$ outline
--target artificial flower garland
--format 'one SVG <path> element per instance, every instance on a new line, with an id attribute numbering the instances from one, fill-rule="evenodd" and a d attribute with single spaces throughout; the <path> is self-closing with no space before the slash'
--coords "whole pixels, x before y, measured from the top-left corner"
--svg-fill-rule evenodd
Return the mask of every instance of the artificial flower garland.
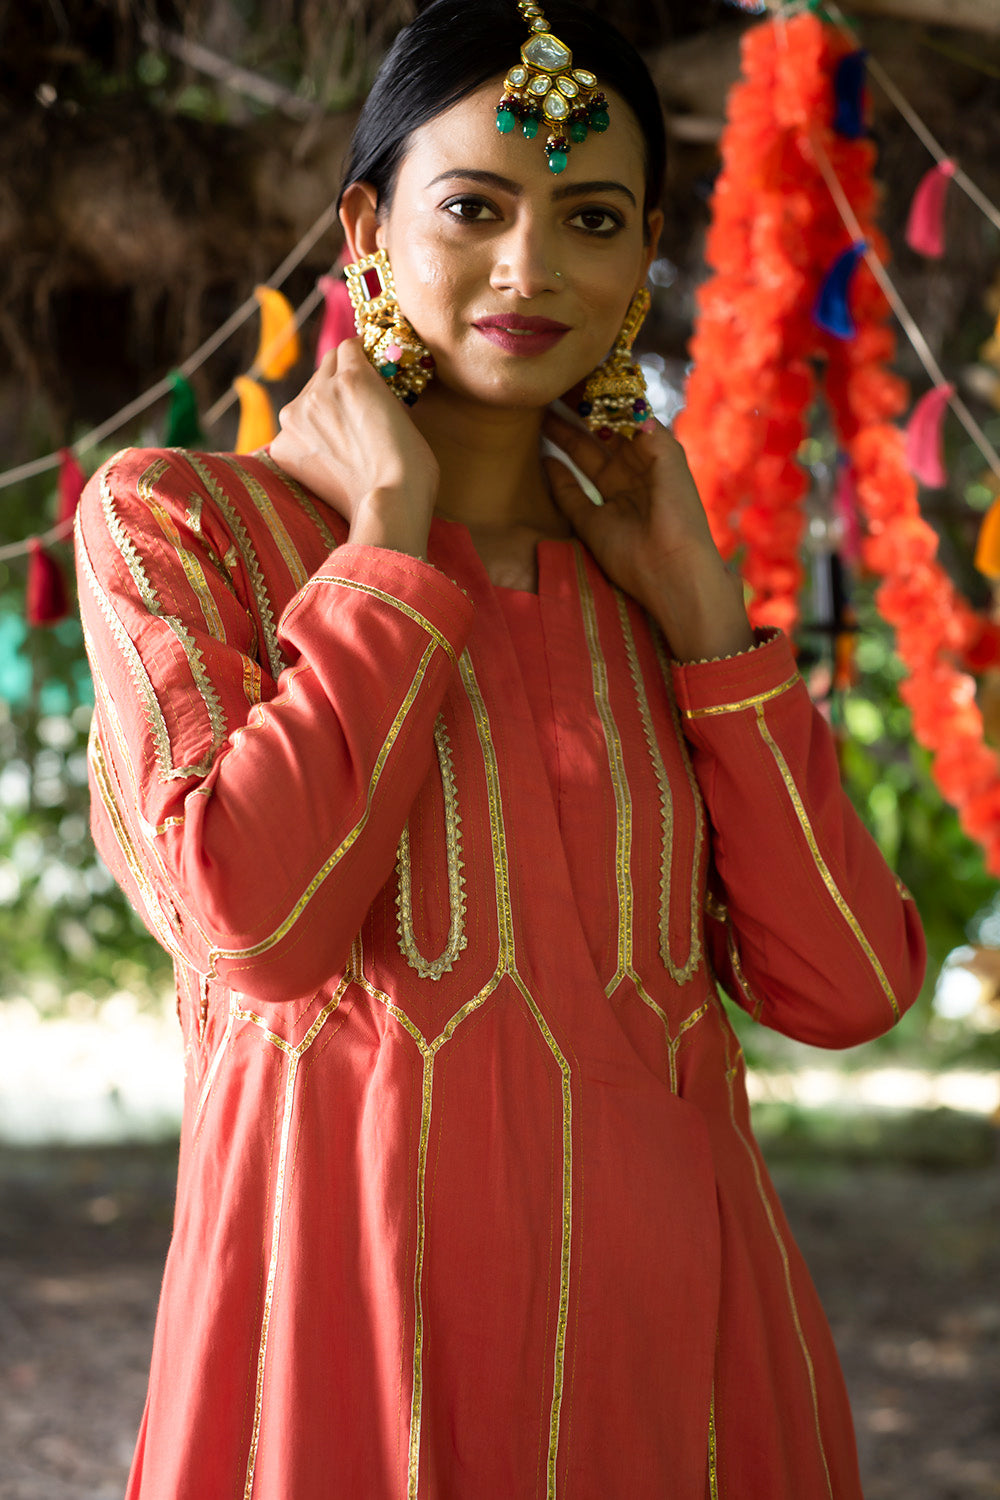
<path id="1" fill-rule="evenodd" d="M 743 41 L 743 78 L 731 91 L 706 255 L 714 274 L 701 289 L 686 407 L 676 423 L 723 555 L 740 550 L 754 624 L 794 628 L 802 579 L 803 500 L 810 481 L 795 457 L 809 429 L 810 409 L 822 388 L 842 447 L 848 456 L 866 533 L 860 543 L 861 565 L 881 578 L 875 604 L 896 633 L 896 647 L 909 675 L 899 691 L 913 713 L 913 734 L 932 754 L 932 773 L 943 795 L 957 808 L 963 829 L 984 845 L 989 872 L 1000 875 L 1000 770 L 996 753 L 986 744 L 972 670 L 994 664 L 1000 654 L 1000 631 L 965 602 L 937 558 L 938 536 L 920 514 L 916 482 L 908 466 L 904 433 L 894 422 L 909 402 L 907 386 L 888 369 L 897 346 L 885 297 L 850 237 L 817 163 L 823 150 L 878 258 L 886 260 L 886 246 L 876 223 L 875 149 L 860 131 L 844 133 L 843 103 L 834 82 L 850 70 L 851 43 L 812 13 L 775 19 L 749 30 Z M 851 298 L 840 337 L 816 324 L 832 266 Z"/>

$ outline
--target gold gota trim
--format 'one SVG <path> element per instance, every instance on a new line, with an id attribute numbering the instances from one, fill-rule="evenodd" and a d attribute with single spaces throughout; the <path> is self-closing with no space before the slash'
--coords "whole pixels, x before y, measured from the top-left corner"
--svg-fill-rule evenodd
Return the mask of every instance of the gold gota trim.
<path id="1" fill-rule="evenodd" d="M 717 1457 L 717 1438 L 715 1404 L 715 1390 L 713 1381 L 710 1397 L 709 1414 L 708 1447 L 709 1491 L 709 1500 L 719 1500 Z"/>
<path id="2" fill-rule="evenodd" d="M 306 491 L 272 459 L 269 453 L 263 452 L 256 456 L 292 494 L 302 509 L 314 524 L 328 552 L 334 550 L 339 544 L 335 536 L 323 518 L 320 512 Z"/>
<path id="3" fill-rule="evenodd" d="M 409 826 L 404 824 L 400 839 L 397 862 L 397 899 L 399 945 L 403 956 L 422 978 L 436 980 L 451 971 L 460 954 L 467 946 L 465 927 L 466 900 L 461 851 L 461 824 L 449 737 L 443 716 L 439 715 L 435 725 L 434 738 L 438 756 L 444 802 L 446 861 L 450 918 L 448 935 L 445 947 L 435 960 L 427 960 L 417 946 L 413 925 L 412 884 Z"/>
<path id="4" fill-rule="evenodd" d="M 789 1257 L 762 1179 L 757 1156 L 737 1120 L 733 1087 L 735 1077 L 739 1069 L 739 1055 L 726 1074 L 731 1124 L 735 1133 L 749 1156 L 758 1195 L 781 1259 L 785 1286 L 792 1319 L 805 1366 L 811 1395 L 815 1432 L 826 1480 L 828 1500 L 834 1500 L 831 1479 L 821 1433 L 818 1397 L 814 1368 L 802 1327 L 793 1288 Z"/>
<path id="5" fill-rule="evenodd" d="M 194 553 L 184 546 L 175 522 L 166 509 L 150 495 L 145 495 L 150 511 L 158 522 L 164 534 L 172 545 L 190 586 L 200 605 L 207 630 L 212 637 L 221 642 L 226 642 L 227 637 L 220 613 L 209 587 L 200 561 Z"/>
<path id="6" fill-rule="evenodd" d="M 316 873 L 284 919 L 266 938 L 251 946 L 233 949 L 213 948 L 210 957 L 213 967 L 220 960 L 254 957 L 270 949 L 288 933 L 302 915 L 312 898 L 331 872 L 351 848 L 367 824 L 376 790 L 387 760 L 420 689 L 435 648 L 428 644 L 401 705 L 390 726 L 373 768 L 367 792 L 365 806 L 360 818 Z"/>
<path id="7" fill-rule="evenodd" d="M 914 899 L 911 893 L 898 875 L 894 873 L 893 878 L 897 891 L 904 901 L 913 901 Z"/>
<path id="8" fill-rule="evenodd" d="M 77 554 L 81 570 L 107 626 L 127 665 L 129 673 L 137 690 L 141 706 L 148 725 L 158 767 L 169 766 L 171 761 L 170 745 L 166 727 L 153 686 L 140 657 L 125 628 L 100 584 L 83 540 L 77 511 Z M 90 658 L 92 671 L 96 671 L 98 660 L 96 652 L 91 651 Z M 191 774 L 185 769 L 179 774 Z"/>
<path id="9" fill-rule="evenodd" d="M 169 952 L 179 958 L 183 957 L 174 935 L 165 919 L 160 906 L 158 895 L 131 840 L 125 820 L 120 811 L 111 780 L 95 715 L 88 740 L 88 758 L 93 774 L 94 785 L 107 814 L 116 841 L 135 881 L 154 935 Z"/>
<path id="10" fill-rule="evenodd" d="M 685 719 L 694 719 L 738 712 L 752 707 L 756 708 L 787 691 L 801 681 L 797 672 L 780 685 L 737 702 L 707 706 L 702 708 L 683 710 Z"/>
<path id="11" fill-rule="evenodd" d="M 234 568 L 237 556 L 242 559 L 250 582 L 264 634 L 266 655 L 272 677 L 277 680 L 285 664 L 278 642 L 271 603 L 258 558 L 241 516 L 205 462 L 195 453 L 186 453 L 185 457 L 205 487 L 215 505 L 225 519 L 234 538 L 233 544 L 227 552 L 225 560 L 227 567 Z"/>
<path id="12" fill-rule="evenodd" d="M 207 1103 L 221 1064 L 223 1056 L 229 1044 L 235 1022 L 235 997 L 231 997 L 229 1014 L 224 1032 L 214 1053 L 204 1079 L 197 1103 L 193 1121 L 196 1142 L 200 1132 L 198 1128 L 202 1113 Z"/>
<path id="13" fill-rule="evenodd" d="M 501 971 L 512 971 L 516 963 L 514 929 L 499 771 L 488 713 L 469 654 L 464 651 L 459 662 L 460 676 L 470 703 L 483 758 L 486 779 L 498 914 L 499 959 L 498 966 Z"/>
<path id="14" fill-rule="evenodd" d="M 574 556 L 585 635 L 591 663 L 592 689 L 605 740 L 616 807 L 616 842 L 615 869 L 618 898 L 617 968 L 606 993 L 611 994 L 632 966 L 632 933 L 634 898 L 631 874 L 632 814 L 631 794 L 625 770 L 622 744 L 610 704 L 607 669 L 600 643 L 595 602 L 579 544 L 574 544 Z"/>
<path id="15" fill-rule="evenodd" d="M 679 986 L 688 983 L 699 970 L 702 960 L 701 925 L 698 897 L 702 846 L 704 838 L 704 813 L 700 793 L 694 788 L 694 808 L 695 828 L 692 863 L 688 958 L 682 966 L 673 962 L 670 944 L 670 919 L 674 818 L 673 801 L 669 780 L 654 728 L 647 694 L 641 671 L 635 640 L 623 595 L 616 591 L 616 599 L 629 667 L 648 751 L 660 794 L 662 838 L 659 925 L 661 958 L 671 977 Z M 680 746 L 686 760 L 686 747 L 676 722 L 676 709 L 669 686 L 667 695 Z"/>
<path id="16" fill-rule="evenodd" d="M 320 577 L 314 576 L 308 579 L 299 592 L 299 598 L 306 588 L 333 585 L 374 597 L 391 606 L 418 624 L 448 656 L 454 666 L 458 663 L 452 643 L 420 612 L 407 603 L 376 587 L 356 580 L 324 575 Z M 297 601 L 292 600 L 282 618 L 282 625 L 286 615 Z"/>
<path id="17" fill-rule="evenodd" d="M 233 471 L 244 485 L 256 508 L 264 520 L 288 569 L 296 590 L 300 588 L 309 575 L 295 546 L 272 500 L 258 480 L 245 469 L 234 456 L 222 455 L 223 460 Z"/>
<path id="18" fill-rule="evenodd" d="M 872 967 L 891 1008 L 895 1020 L 899 1020 L 901 1012 L 887 975 L 868 939 L 835 882 L 820 852 L 814 831 L 791 772 L 783 755 L 772 736 L 766 723 L 762 706 L 758 705 L 756 709 L 757 724 L 760 735 L 771 752 L 783 780 L 819 874 L 842 916 L 847 923 Z"/>
<path id="19" fill-rule="evenodd" d="M 226 737 L 227 727 L 220 699 L 206 669 L 201 649 L 185 622 L 177 616 L 165 613 L 160 600 L 148 577 L 138 548 L 126 531 L 117 510 L 106 470 L 101 476 L 100 491 L 103 512 L 108 531 L 123 559 L 147 611 L 161 620 L 173 633 L 184 651 L 192 677 L 206 710 L 211 731 L 211 744 L 197 763 L 197 769 L 174 768 L 171 751 L 165 764 L 160 764 L 161 779 L 172 779 L 180 775 L 201 774 L 208 768 Z M 137 496 L 154 511 L 161 508 L 155 498 L 154 486 L 169 467 L 169 460 L 159 459 L 146 469 L 137 482 Z"/>

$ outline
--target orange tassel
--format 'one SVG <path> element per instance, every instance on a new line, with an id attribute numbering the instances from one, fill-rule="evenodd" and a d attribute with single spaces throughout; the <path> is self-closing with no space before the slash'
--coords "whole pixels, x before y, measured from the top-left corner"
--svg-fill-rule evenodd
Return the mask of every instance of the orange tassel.
<path id="1" fill-rule="evenodd" d="M 925 174 L 918 186 L 911 204 L 905 235 L 906 241 L 912 249 L 928 257 L 939 258 L 944 255 L 944 210 L 948 184 L 956 170 L 955 162 L 943 160 Z"/>
<path id="2" fill-rule="evenodd" d="M 58 501 L 57 522 L 62 523 L 73 520 L 86 480 L 86 476 L 72 450 L 63 447 L 60 451 L 60 466 L 58 484 Z"/>
<path id="3" fill-rule="evenodd" d="M 1000 579 L 1000 498 L 991 505 L 984 518 L 979 531 L 974 561 L 976 569 L 989 579 Z"/>
<path id="4" fill-rule="evenodd" d="M 278 430 L 270 399 L 267 392 L 259 382 L 247 376 L 240 376 L 233 382 L 240 401 L 240 418 L 235 449 L 236 453 L 249 453 L 265 446 L 276 436 Z"/>
<path id="5" fill-rule="evenodd" d="M 942 444 L 943 419 L 954 390 L 953 385 L 948 384 L 929 390 L 917 403 L 907 425 L 905 450 L 907 466 L 919 481 L 929 487 L 943 487 L 947 478 L 943 463 Z"/>
<path id="6" fill-rule="evenodd" d="M 38 538 L 31 538 L 28 543 L 29 555 L 25 610 L 28 625 L 35 626 L 55 624 L 69 614 L 68 592 L 64 575 L 58 563 L 43 547 Z"/>
<path id="7" fill-rule="evenodd" d="M 259 285 L 253 290 L 261 311 L 260 339 L 254 365 L 264 379 L 279 380 L 293 367 L 300 357 L 300 343 L 293 309 L 282 293 L 276 289 L 263 285 Z"/>

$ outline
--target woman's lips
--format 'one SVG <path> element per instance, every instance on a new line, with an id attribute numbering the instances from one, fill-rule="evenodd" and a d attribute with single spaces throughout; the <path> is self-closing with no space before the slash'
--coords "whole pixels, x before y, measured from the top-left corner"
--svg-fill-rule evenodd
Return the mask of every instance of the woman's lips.
<path id="1" fill-rule="evenodd" d="M 482 335 L 509 353 L 524 355 L 540 354 L 554 347 L 569 329 L 545 319 L 533 319 L 529 320 L 512 319 L 507 324 L 495 319 L 474 324 Z"/>

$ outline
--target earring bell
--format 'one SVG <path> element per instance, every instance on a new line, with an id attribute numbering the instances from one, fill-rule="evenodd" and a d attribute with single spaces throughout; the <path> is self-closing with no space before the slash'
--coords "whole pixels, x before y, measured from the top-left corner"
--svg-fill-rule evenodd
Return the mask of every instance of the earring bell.
<path id="1" fill-rule="evenodd" d="M 630 439 L 651 416 L 644 377 L 640 366 L 632 361 L 632 347 L 650 307 L 650 293 L 644 286 L 634 296 L 611 352 L 587 379 L 577 410 L 589 429 L 601 438 L 608 438 L 617 433 Z"/>
<path id="2" fill-rule="evenodd" d="M 422 342 L 399 308 L 392 271 L 385 249 L 380 250 L 344 267 L 349 297 L 354 308 L 356 328 L 369 361 L 399 399 L 412 407 L 433 376 L 435 361 L 427 346 Z"/>

